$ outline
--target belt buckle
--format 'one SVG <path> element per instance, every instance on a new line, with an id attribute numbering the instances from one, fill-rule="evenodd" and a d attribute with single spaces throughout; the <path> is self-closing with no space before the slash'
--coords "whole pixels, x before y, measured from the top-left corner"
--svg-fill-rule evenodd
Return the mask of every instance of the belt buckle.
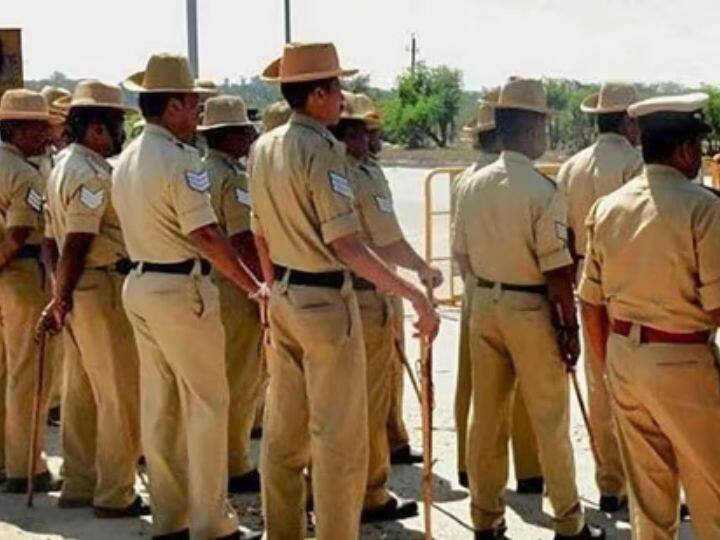
<path id="1" fill-rule="evenodd" d="M 495 303 L 497 303 L 500 299 L 502 297 L 503 291 L 502 283 L 500 282 L 494 282 L 492 288 L 491 287 L 492 294 L 492 298 Z"/>

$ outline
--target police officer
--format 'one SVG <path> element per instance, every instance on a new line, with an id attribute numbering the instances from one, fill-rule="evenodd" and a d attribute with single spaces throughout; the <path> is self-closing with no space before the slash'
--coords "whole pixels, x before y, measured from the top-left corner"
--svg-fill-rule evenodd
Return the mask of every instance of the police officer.
<path id="1" fill-rule="evenodd" d="M 39 256 L 42 225 L 43 179 L 37 169 L 29 163 L 28 157 L 41 154 L 47 145 L 49 123 L 55 121 L 51 116 L 45 98 L 39 93 L 21 89 L 6 91 L 0 102 L 0 222 L 3 237 L 0 246 L 0 311 L 5 349 L 4 361 L 6 374 L 5 461 L 5 492 L 22 493 L 26 490 L 34 389 L 36 382 L 37 345 L 34 341 L 32 329 L 39 317 L 45 302 Z M 35 490 L 39 492 L 59 489 L 60 483 L 52 478 L 42 457 L 38 454 L 34 484 Z M 42 448 L 43 434 L 41 425 L 38 439 Z"/>
<path id="2" fill-rule="evenodd" d="M 642 157 L 636 147 L 639 142 L 639 133 L 636 121 L 628 116 L 626 108 L 637 100 L 635 89 L 631 85 L 616 83 L 602 84 L 599 92 L 588 96 L 581 105 L 582 111 L 595 117 L 599 134 L 595 143 L 571 157 L 562 167 L 558 175 L 558 182 L 566 202 L 571 246 L 580 264 L 584 258 L 587 239 L 584 222 L 590 209 L 596 200 L 620 187 L 642 171 Z M 597 449 L 596 480 L 601 495 L 599 505 L 601 510 L 607 512 L 617 512 L 626 506 L 625 481 L 610 408 L 610 404 L 602 365 L 587 345 L 587 334 L 583 331 L 583 353 L 588 392 L 589 418 Z"/>
<path id="3" fill-rule="evenodd" d="M 260 353 L 262 328 L 257 303 L 251 300 L 229 280 L 218 274 L 216 281 L 220 293 L 221 313 L 226 336 L 226 361 L 230 395 L 228 443 L 229 453 L 229 479 L 228 488 L 231 493 L 260 492 L 260 475 L 249 458 L 250 433 L 255 419 L 256 405 L 262 384 L 264 367 Z M 261 280 L 261 272 L 250 227 L 250 202 L 248 178 L 239 160 L 247 156 L 251 145 L 257 137 L 255 127 L 248 119 L 246 106 L 242 98 L 233 96 L 218 96 L 206 100 L 202 124 L 197 128 L 204 136 L 208 149 L 203 161 L 211 183 L 210 191 L 212 203 L 220 226 L 256 276 Z"/>
<path id="4" fill-rule="evenodd" d="M 141 431 L 149 478 L 154 530 L 159 538 L 189 538 L 190 533 L 199 538 L 239 538 L 237 517 L 227 502 L 227 434 L 229 395 L 225 367 L 225 334 L 221 323 L 219 294 L 209 275 L 212 266 L 249 294 L 258 295 L 261 289 L 239 262 L 237 254 L 221 231 L 209 197 L 211 184 L 197 151 L 185 143 L 195 138 L 200 89 L 194 84 L 186 58 L 165 54 L 152 55 L 145 71 L 134 74 L 123 83 L 129 90 L 140 92 L 139 105 L 147 124 L 142 134 L 123 150 L 113 175 L 112 201 L 119 217 L 129 256 L 135 265 L 124 283 L 123 303 L 134 331 L 140 359 L 141 397 Z"/>
<path id="5" fill-rule="evenodd" d="M 568 382 L 563 361 L 572 365 L 577 359 L 577 329 L 572 291 L 572 259 L 566 244 L 567 236 L 564 208 L 554 182 L 538 173 L 532 163 L 545 152 L 547 101 L 541 81 L 514 78 L 503 86 L 496 104 L 496 125 L 503 150 L 499 160 L 472 175 L 458 206 L 454 239 L 454 252 L 463 274 L 476 280 L 470 318 L 473 402 L 467 454 L 472 516 L 478 540 L 502 537 L 504 528 L 502 493 L 506 482 L 508 425 L 512 395 L 517 384 L 526 402 L 531 423 L 536 435 L 548 494 L 554 511 L 553 522 L 557 540 L 604 538 L 604 531 L 586 526 L 574 479 L 575 475 L 569 428 Z"/>
<path id="6" fill-rule="evenodd" d="M 472 390 L 472 376 L 470 350 L 469 316 L 472 303 L 472 292 L 475 287 L 475 279 L 464 279 L 464 292 L 461 311 L 458 359 L 458 371 L 454 407 L 457 436 L 458 483 L 464 487 L 469 487 L 466 463 L 467 426 L 470 409 Z M 525 494 L 542 493 L 544 486 L 535 437 L 521 392 L 515 392 L 511 421 L 514 468 L 517 481 L 517 492 Z M 477 161 L 460 174 L 452 183 L 452 197 L 454 212 L 467 183 L 474 173 L 498 160 L 500 149 L 499 140 L 495 125 L 495 111 L 491 103 L 497 101 L 500 90 L 495 90 L 479 101 L 478 115 L 471 124 L 464 127 L 464 131 L 475 139 L 474 147 L 479 151 Z"/>
<path id="7" fill-rule="evenodd" d="M 630 105 L 628 113 L 639 121 L 645 172 L 597 202 L 587 217 L 588 251 L 579 291 L 590 341 L 600 362 L 606 365 L 609 388 L 630 495 L 630 507 L 633 538 L 660 540 L 677 538 L 679 486 L 683 485 L 693 517 L 693 526 L 699 539 L 720 538 L 720 435 L 716 427 L 720 421 L 719 373 L 714 335 L 720 321 L 720 200 L 716 191 L 691 183 L 701 169 L 701 138 L 710 131 L 700 110 L 709 100 L 706 94 L 657 97 Z"/>
<path id="8" fill-rule="evenodd" d="M 110 203 L 111 168 L 106 159 L 121 152 L 124 137 L 123 124 L 125 111 L 120 88 L 92 80 L 79 82 L 69 103 L 68 127 L 73 141 L 65 155 L 52 171 L 47 188 L 48 226 L 60 252 L 52 301 L 45 310 L 43 323 L 55 334 L 66 324 L 66 357 L 64 368 L 63 412 L 64 422 L 62 433 L 64 485 L 58 504 L 65 509 L 93 505 L 96 516 L 102 518 L 132 517 L 150 513 L 134 490 L 135 471 L 140 452 L 138 361 L 131 328 L 120 302 L 122 281 L 130 269 L 118 218 Z"/>
<path id="9" fill-rule="evenodd" d="M 341 68 L 333 44 L 286 44 L 283 55 L 265 68 L 264 79 L 280 83 L 282 94 L 293 110 L 289 123 L 261 136 L 254 146 L 249 163 L 253 212 L 252 224 L 265 278 L 273 282 L 269 310 L 272 345 L 269 350 L 270 381 L 265 412 L 262 455 L 263 504 L 269 540 L 305 538 L 303 471 L 311 459 L 317 537 L 321 540 L 357 539 L 368 468 L 368 430 L 364 347 L 358 304 L 348 269 L 383 290 L 410 299 L 419 313 L 418 332 L 432 338 L 438 330 L 438 317 L 422 292 L 393 273 L 360 239 L 360 224 L 353 208 L 353 192 L 348 176 L 344 148 L 326 128 L 338 123 L 343 103 L 338 77 L 356 73 Z"/>

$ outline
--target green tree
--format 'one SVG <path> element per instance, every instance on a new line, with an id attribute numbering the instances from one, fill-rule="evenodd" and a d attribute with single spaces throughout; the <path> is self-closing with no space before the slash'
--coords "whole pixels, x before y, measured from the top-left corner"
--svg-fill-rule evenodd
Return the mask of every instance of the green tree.
<path id="1" fill-rule="evenodd" d="M 461 71 L 444 66 L 430 68 L 421 63 L 416 66 L 414 73 L 408 70 L 399 77 L 395 94 L 385 103 L 385 132 L 389 140 L 415 148 L 427 146 L 430 141 L 440 147 L 445 147 L 454 135 L 456 122 L 462 96 L 462 76 Z"/>

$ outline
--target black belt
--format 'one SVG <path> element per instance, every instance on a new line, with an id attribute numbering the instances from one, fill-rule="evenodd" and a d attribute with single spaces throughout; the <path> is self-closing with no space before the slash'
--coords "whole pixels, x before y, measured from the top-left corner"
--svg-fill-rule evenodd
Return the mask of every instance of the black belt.
<path id="1" fill-rule="evenodd" d="M 273 265 L 275 279 L 279 281 L 284 280 L 287 272 L 289 272 L 288 280 L 288 284 L 307 286 L 321 287 L 339 289 L 343 286 L 345 279 L 345 274 L 343 271 L 325 272 L 307 272 L 288 268 L 278 265 Z"/>
<path id="2" fill-rule="evenodd" d="M 530 293 L 543 295 L 547 295 L 548 291 L 546 285 L 519 285 L 502 283 L 498 283 L 486 280 L 482 278 L 477 278 L 477 284 L 479 287 L 492 289 L 499 285 L 500 289 L 510 291 Z"/>
<path id="3" fill-rule="evenodd" d="M 375 284 L 359 276 L 353 275 L 352 279 L 353 283 L 353 288 L 358 291 L 373 291 L 377 289 Z"/>
<path id="4" fill-rule="evenodd" d="M 187 259 L 187 260 L 175 263 L 132 262 L 130 268 L 134 269 L 141 265 L 141 273 L 151 272 L 155 273 L 178 274 L 189 275 L 194 269 L 197 259 Z M 201 274 L 206 277 L 210 272 L 212 267 L 209 261 L 200 258 L 201 270 Z"/>
<path id="5" fill-rule="evenodd" d="M 124 276 L 129 274 L 131 270 L 135 268 L 137 265 L 127 258 L 119 259 L 113 264 L 107 266 L 97 267 L 91 267 L 87 270 L 97 270 L 109 272 L 114 272 Z"/>
<path id="6" fill-rule="evenodd" d="M 38 258 L 40 254 L 40 245 L 33 245 L 25 244 L 15 254 L 14 258 L 21 259 L 34 258 Z"/>

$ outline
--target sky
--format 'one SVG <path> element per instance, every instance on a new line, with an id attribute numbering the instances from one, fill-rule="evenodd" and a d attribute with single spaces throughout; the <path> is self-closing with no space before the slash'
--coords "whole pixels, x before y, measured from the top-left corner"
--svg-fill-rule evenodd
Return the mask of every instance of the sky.
<path id="1" fill-rule="evenodd" d="M 419 59 L 431 65 L 444 64 L 463 70 L 465 88 L 472 90 L 500 84 L 510 75 L 534 77 L 565 77 L 593 83 L 605 80 L 644 81 L 673 81 L 690 85 L 701 83 L 720 84 L 720 2 L 716 0 L 292 0 L 293 41 L 334 41 L 344 66 L 369 74 L 374 85 L 389 88 L 409 62 L 410 34 L 418 36 Z M 187 52 L 185 0 L 0 0 L 0 27 L 22 27 L 25 78 L 43 78 L 58 70 L 73 78 L 96 78 L 115 83 L 142 69 L 152 52 Z M 200 78 L 235 81 L 261 73 L 266 64 L 281 53 L 284 37 L 283 0 L 198 0 Z"/>

